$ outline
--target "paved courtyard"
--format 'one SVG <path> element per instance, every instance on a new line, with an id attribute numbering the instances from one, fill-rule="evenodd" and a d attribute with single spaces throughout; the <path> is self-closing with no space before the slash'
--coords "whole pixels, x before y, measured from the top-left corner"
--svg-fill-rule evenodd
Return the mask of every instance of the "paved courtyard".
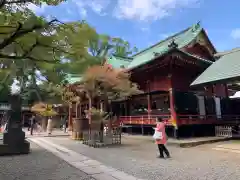
<path id="1" fill-rule="evenodd" d="M 53 137 L 58 136 L 69 136 L 69 135 L 66 131 L 66 133 L 63 131 L 59 129 L 55 129 L 53 130 L 51 135 L 48 135 L 48 133 L 43 131 L 39 132 L 33 131 L 33 135 L 31 135 L 27 128 L 23 128 L 23 130 L 25 133 L 26 137 L 42 137 L 49 136 Z"/>
<path id="2" fill-rule="evenodd" d="M 182 148 L 171 146 L 169 146 L 169 149 L 172 154 L 172 159 L 168 159 L 164 160 L 156 158 L 157 153 L 156 146 L 148 139 L 136 139 L 128 137 L 124 137 L 122 147 L 114 147 L 97 149 L 88 147 L 76 141 L 73 141 L 66 137 L 50 137 L 44 139 L 55 144 L 61 145 L 74 151 L 98 161 L 104 164 L 125 172 L 138 178 L 153 180 L 214 180 L 233 180 L 240 179 L 240 168 L 239 164 L 240 160 L 240 154 L 236 153 L 232 153 L 214 150 L 213 148 L 220 144 L 204 145 L 192 148 Z"/>
<path id="3" fill-rule="evenodd" d="M 51 153 L 47 151 L 32 143 L 31 146 L 32 152 L 28 155 L 12 156 L 0 157 L 0 180 L 92 180 L 92 178 L 85 173 L 80 171 L 69 165 L 64 161 L 58 158 Z"/>

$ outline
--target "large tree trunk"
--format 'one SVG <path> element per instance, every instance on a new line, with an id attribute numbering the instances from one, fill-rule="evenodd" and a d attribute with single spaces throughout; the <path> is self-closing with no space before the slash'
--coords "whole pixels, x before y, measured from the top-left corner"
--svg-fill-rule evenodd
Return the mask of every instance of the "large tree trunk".
<path id="1" fill-rule="evenodd" d="M 83 120 L 80 118 L 74 118 L 73 121 L 73 128 L 72 139 L 77 140 L 82 140 L 83 136 L 82 129 L 82 125 L 83 121 L 82 123 Z"/>
<path id="2" fill-rule="evenodd" d="M 110 113 L 112 111 L 108 112 L 108 107 L 110 107 L 111 108 L 108 97 L 107 98 L 107 94 L 106 96 L 105 94 L 104 101 L 105 112 L 107 112 Z M 108 132 L 110 133 L 112 130 L 112 118 L 113 117 L 109 116 L 108 123 Z"/>
<path id="3" fill-rule="evenodd" d="M 82 125 L 83 127 L 83 119 L 82 114 L 81 103 L 79 103 L 77 107 L 78 107 L 79 107 L 79 111 L 78 112 L 78 108 L 76 108 L 76 117 L 77 118 L 73 119 L 73 128 L 72 139 L 78 140 L 82 140 L 83 136 Z"/>
<path id="4" fill-rule="evenodd" d="M 91 134 L 92 119 L 91 113 L 92 105 L 92 100 L 91 96 L 87 97 L 89 98 L 89 110 L 88 114 L 89 128 L 89 135 L 90 137 L 88 138 L 92 139 L 91 136 L 92 132 Z"/>

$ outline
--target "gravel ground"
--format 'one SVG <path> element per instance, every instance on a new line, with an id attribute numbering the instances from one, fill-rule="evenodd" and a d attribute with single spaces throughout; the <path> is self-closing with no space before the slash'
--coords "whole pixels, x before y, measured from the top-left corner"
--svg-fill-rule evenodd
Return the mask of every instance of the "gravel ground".
<path id="1" fill-rule="evenodd" d="M 29 155 L 12 156 L 0 157 L 0 180 L 94 180 L 90 176 L 72 167 L 62 160 L 61 160 L 52 154 L 44 150 L 36 145 L 32 143 L 31 146 L 32 151 Z"/>
<path id="2" fill-rule="evenodd" d="M 192 148 L 182 148 L 170 146 L 168 147 L 172 155 L 172 159 L 160 159 L 156 158 L 157 152 L 156 145 L 144 139 L 140 140 L 128 138 L 123 138 L 123 143 L 122 147 L 117 147 L 94 149 L 81 144 L 80 142 L 73 141 L 65 137 L 57 137 L 53 138 L 47 138 L 45 139 L 57 144 L 62 145 L 77 152 L 108 165 L 140 178 L 151 180 L 224 180 L 235 180 L 240 179 L 240 154 L 228 153 L 211 149 L 219 144 L 204 145 Z"/>

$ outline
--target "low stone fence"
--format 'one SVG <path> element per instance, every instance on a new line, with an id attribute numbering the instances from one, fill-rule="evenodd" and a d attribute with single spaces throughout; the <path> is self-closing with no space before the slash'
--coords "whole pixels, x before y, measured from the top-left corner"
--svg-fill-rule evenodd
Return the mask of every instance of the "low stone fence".
<path id="1" fill-rule="evenodd" d="M 216 126 L 215 129 L 215 136 L 220 137 L 232 137 L 233 135 L 232 131 L 232 127 L 230 126 Z"/>
<path id="2" fill-rule="evenodd" d="M 112 145 L 120 145 L 121 143 L 121 127 L 114 127 L 110 130 L 106 129 L 103 131 L 95 131 L 97 130 L 85 131 L 83 133 L 83 144 L 90 145 L 88 146 L 95 147 L 100 147 Z"/>

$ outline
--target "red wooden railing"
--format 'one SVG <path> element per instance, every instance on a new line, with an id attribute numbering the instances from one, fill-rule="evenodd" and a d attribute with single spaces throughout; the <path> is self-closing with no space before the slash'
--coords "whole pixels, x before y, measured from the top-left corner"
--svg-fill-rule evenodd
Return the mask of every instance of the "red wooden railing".
<path id="1" fill-rule="evenodd" d="M 204 124 L 239 124 L 240 122 L 240 115 L 223 115 L 219 116 L 215 115 L 184 115 L 178 114 L 177 117 L 177 125 L 185 125 Z M 165 121 L 167 125 L 172 126 L 173 124 L 172 120 L 171 119 L 171 115 L 169 114 L 164 114 L 162 115 L 148 115 L 128 116 L 120 116 L 119 118 L 119 122 L 123 125 L 155 125 L 156 123 L 156 117 L 160 117 Z"/>
<path id="2" fill-rule="evenodd" d="M 200 124 L 236 124 L 240 122 L 240 115 L 223 115 L 219 116 L 215 115 L 178 115 L 178 117 L 177 121 L 179 125 L 183 125 Z"/>
<path id="3" fill-rule="evenodd" d="M 148 116 L 150 115 L 133 116 L 120 116 L 119 119 L 122 124 L 140 125 L 155 125 L 156 123 L 156 117 L 161 117 L 168 125 L 172 125 L 172 123 L 170 119 L 171 115 L 169 114 L 165 114 L 163 115 L 152 115 Z"/>

